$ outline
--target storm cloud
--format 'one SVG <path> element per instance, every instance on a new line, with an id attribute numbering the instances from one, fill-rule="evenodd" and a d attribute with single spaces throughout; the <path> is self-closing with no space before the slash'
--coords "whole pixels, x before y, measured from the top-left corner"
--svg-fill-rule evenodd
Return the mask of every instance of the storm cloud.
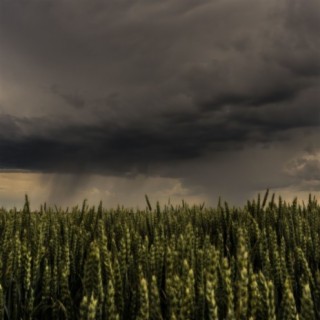
<path id="1" fill-rule="evenodd" d="M 299 183 L 287 169 L 287 163 L 296 159 L 310 146 L 319 151 L 320 99 L 320 6 L 317 0 L 295 1 L 212 0 L 122 1 L 0 0 L 0 165 L 3 170 L 24 170 L 46 174 L 113 176 L 128 178 L 139 176 L 179 179 L 187 189 L 200 190 L 207 195 L 223 193 L 239 201 L 247 196 L 264 188 L 289 188 Z M 310 163 L 307 170 L 299 171 L 299 180 L 318 175 L 318 166 Z M 252 168 L 255 160 L 266 170 Z M 62 179 L 52 179 L 64 185 L 73 186 Z"/>

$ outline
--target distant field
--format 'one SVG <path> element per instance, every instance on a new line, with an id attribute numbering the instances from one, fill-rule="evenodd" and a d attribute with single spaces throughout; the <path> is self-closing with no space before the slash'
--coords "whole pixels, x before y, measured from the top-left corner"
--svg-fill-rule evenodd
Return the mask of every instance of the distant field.
<path id="1" fill-rule="evenodd" d="M 177 207 L 152 205 L 146 196 L 147 208 L 141 211 L 118 208 L 105 211 L 102 206 L 89 208 L 85 201 L 80 208 L 76 207 L 66 212 L 61 209 L 42 206 L 40 210 L 31 213 L 27 196 L 23 210 L 0 210 L 0 319 L 200 319 L 320 319 L 320 207 L 311 195 L 307 204 L 299 205 L 296 200 L 289 204 L 273 197 L 269 200 L 267 192 L 263 199 L 259 197 L 242 208 L 233 208 L 222 202 L 215 208 L 207 208 L 203 205 L 193 206 L 183 203 Z"/>

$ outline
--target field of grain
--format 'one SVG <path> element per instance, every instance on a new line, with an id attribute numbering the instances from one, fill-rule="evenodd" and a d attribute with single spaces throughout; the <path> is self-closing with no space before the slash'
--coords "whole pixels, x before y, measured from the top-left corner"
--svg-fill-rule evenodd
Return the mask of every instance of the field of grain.
<path id="1" fill-rule="evenodd" d="M 248 201 L 244 208 L 236 208 L 220 201 L 216 208 L 189 205 L 183 202 L 179 207 L 152 205 L 148 199 L 146 209 L 141 211 L 122 208 L 104 210 L 102 204 L 97 208 L 89 207 L 84 200 L 82 207 L 65 210 L 43 206 L 39 210 L 31 212 L 27 196 L 23 210 L 0 210 L 0 319 L 140 319 L 199 319 L 320 319 L 320 208 L 315 198 L 310 197 L 307 204 L 298 204 L 297 200 L 287 203 L 273 196 L 268 199 L 268 191 L 262 200 Z"/>

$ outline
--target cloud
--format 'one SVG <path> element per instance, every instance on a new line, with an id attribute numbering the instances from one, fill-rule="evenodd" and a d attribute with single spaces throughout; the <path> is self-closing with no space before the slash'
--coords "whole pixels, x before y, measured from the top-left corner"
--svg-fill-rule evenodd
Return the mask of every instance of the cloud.
<path id="1" fill-rule="evenodd" d="M 51 89 L 52 89 L 52 92 L 60 97 L 69 105 L 77 109 L 83 109 L 86 103 L 84 99 L 76 93 L 73 94 L 61 92 L 58 87 L 53 85 Z"/>
<path id="2" fill-rule="evenodd" d="M 32 170 L 46 172 L 120 174 L 152 174 L 157 172 L 159 166 L 167 167 L 174 163 L 180 163 L 184 161 L 196 161 L 208 155 L 214 155 L 232 150 L 241 150 L 255 145 L 264 144 L 270 145 L 283 139 L 290 141 L 296 137 L 290 135 L 290 130 L 298 129 L 309 125 L 313 127 L 318 125 L 311 112 L 302 123 L 300 113 L 288 119 L 285 114 L 286 109 L 282 111 L 275 108 L 271 110 L 262 110 L 265 114 L 254 113 L 256 112 L 239 114 L 236 109 L 218 117 L 189 117 L 184 114 L 175 114 L 171 117 L 166 112 L 162 117 L 152 120 L 143 118 L 136 122 L 122 123 L 115 123 L 103 121 L 94 124 L 85 124 L 57 122 L 43 118 L 18 118 L 7 115 L 0 118 L 0 122 L 5 122 L 0 142 L 0 164 L 2 168 Z M 271 119 L 275 116 L 279 118 L 277 123 Z"/>
<path id="3" fill-rule="evenodd" d="M 149 1 L 52 0 L 36 1 L 0 1 L 0 106 L 0 166 L 5 170 L 29 170 L 38 172 L 70 175 L 70 185 L 74 185 L 71 176 L 76 174 L 133 177 L 139 174 L 181 179 L 182 188 L 195 190 L 197 186 L 218 191 L 218 186 L 237 197 L 236 192 L 244 180 L 243 195 L 267 184 L 288 186 L 298 179 L 283 173 L 283 164 L 303 150 L 308 139 L 316 144 L 320 121 L 319 108 L 320 76 L 319 5 L 318 1 L 256 1 L 252 0 L 200 1 L 187 0 Z M 254 170 L 252 155 L 269 170 Z M 64 185 L 64 180 L 56 177 L 51 184 Z M 231 171 L 240 183 L 234 183 Z M 288 153 L 279 155 L 281 147 Z M 272 162 L 274 169 L 267 164 L 265 159 Z M 309 175 L 315 164 L 310 164 Z"/>
<path id="4" fill-rule="evenodd" d="M 287 173 L 291 176 L 295 177 L 301 181 L 316 181 L 320 185 L 320 151 L 317 152 L 307 153 L 288 162 L 286 169 Z"/>
<path id="5" fill-rule="evenodd" d="M 22 104 L 29 112 L 28 116 L 39 113 L 39 103 L 46 113 L 75 118 L 108 118 L 114 102 L 105 98 L 116 93 L 116 113 L 118 117 L 136 117 L 141 114 L 151 117 L 165 110 L 191 111 L 199 106 L 207 110 L 216 110 L 225 105 L 248 105 L 259 106 L 272 103 L 285 103 L 294 99 L 304 90 L 318 82 L 318 69 L 319 43 L 308 19 L 309 15 L 316 16 L 316 2 L 311 0 L 308 9 L 301 10 L 300 6 L 283 5 L 272 1 L 267 4 L 249 0 L 235 1 L 164 1 L 130 3 L 130 1 L 67 1 L 13 1 L 1 3 L 0 35 L 3 46 L 0 62 L 4 81 L 14 77 L 14 84 L 19 92 L 5 93 L 8 101 L 5 112 L 21 114 Z M 67 109 L 61 100 L 79 110 L 79 116 Z M 31 95 L 24 91 L 30 91 L 38 99 L 29 103 Z M 304 28 L 304 23 L 308 24 L 308 35 Z M 52 85 L 56 88 L 52 96 Z"/>

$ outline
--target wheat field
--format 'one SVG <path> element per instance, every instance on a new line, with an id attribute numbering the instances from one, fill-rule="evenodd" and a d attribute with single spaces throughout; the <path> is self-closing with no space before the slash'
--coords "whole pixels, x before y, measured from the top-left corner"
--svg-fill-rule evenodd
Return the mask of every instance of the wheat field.
<path id="1" fill-rule="evenodd" d="M 22 209 L 0 210 L 0 319 L 111 319 L 115 320 L 146 319 L 259 319 L 263 320 L 284 319 L 320 319 L 320 207 L 315 198 L 310 195 L 308 203 L 298 204 L 297 198 L 290 204 L 272 195 L 269 200 L 267 191 L 263 198 L 250 201 L 242 208 L 231 207 L 220 200 L 216 208 L 208 208 L 203 205 L 191 206 L 184 202 L 178 206 L 152 206 L 148 198 L 145 210 L 118 208 L 105 210 L 101 204 L 98 208 L 88 206 L 85 200 L 82 206 L 66 210 L 41 206 L 40 210 L 30 212 L 28 196 Z"/>

